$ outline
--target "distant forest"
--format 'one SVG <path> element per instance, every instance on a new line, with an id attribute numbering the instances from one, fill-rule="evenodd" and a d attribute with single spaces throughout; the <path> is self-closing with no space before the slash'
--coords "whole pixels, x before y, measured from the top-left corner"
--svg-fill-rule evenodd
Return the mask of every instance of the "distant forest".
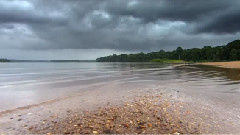
<path id="1" fill-rule="evenodd" d="M 236 40 L 232 42 L 231 42 L 226 45 L 222 46 L 210 47 L 212 46 L 205 46 L 202 48 L 183 49 L 182 47 L 179 47 L 175 50 L 171 51 L 167 51 L 161 50 L 158 52 L 145 53 L 129 54 L 124 54 L 118 55 L 114 54 L 110 56 L 102 57 L 96 59 L 97 62 L 148 62 L 154 59 L 160 59 L 179 60 L 190 61 L 194 62 L 198 62 L 203 61 L 201 62 L 208 61 L 231 61 L 240 60 L 240 40 Z"/>
<path id="2" fill-rule="evenodd" d="M 10 62 L 10 60 L 6 59 L 0 59 L 0 62 Z"/>

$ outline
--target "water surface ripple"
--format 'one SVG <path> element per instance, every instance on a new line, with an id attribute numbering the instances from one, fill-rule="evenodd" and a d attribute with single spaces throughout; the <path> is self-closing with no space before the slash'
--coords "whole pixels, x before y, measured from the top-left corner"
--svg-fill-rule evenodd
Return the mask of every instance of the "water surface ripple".
<path id="1" fill-rule="evenodd" d="M 138 83 L 142 85 L 151 84 L 168 85 L 172 85 L 174 84 L 183 89 L 191 87 L 193 93 L 198 92 L 202 89 L 211 93 L 234 94 L 235 98 L 240 91 L 240 69 L 227 69 L 208 66 L 196 65 L 174 65 L 150 63 L 96 63 L 92 62 L 80 63 L 42 63 L 0 63 L 0 111 L 37 103 L 74 93 L 79 92 L 83 89 L 97 84 L 104 84 L 113 82 L 126 83 L 132 84 L 133 86 Z"/>

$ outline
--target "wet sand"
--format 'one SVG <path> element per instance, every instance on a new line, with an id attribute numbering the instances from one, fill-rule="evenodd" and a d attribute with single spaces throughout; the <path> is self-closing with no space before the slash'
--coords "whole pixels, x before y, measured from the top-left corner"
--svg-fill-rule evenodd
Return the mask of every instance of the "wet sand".
<path id="1" fill-rule="evenodd" d="M 68 134 L 87 133 L 92 134 L 119 133 L 123 134 L 130 133 L 143 133 L 174 134 L 182 133 L 186 134 L 199 133 L 240 133 L 238 127 L 239 123 L 228 119 L 223 114 L 218 108 L 217 106 L 211 106 L 198 100 L 192 100 L 194 97 L 187 96 L 179 90 L 171 90 L 160 87 L 145 88 L 127 89 L 121 84 L 117 83 L 113 83 L 99 87 L 91 91 L 87 91 L 67 97 L 61 99 L 55 102 L 51 102 L 37 105 L 27 108 L 22 108 L 0 115 L 0 133 L 5 134 L 5 133 L 14 134 L 18 133 L 43 134 Z"/>
<path id="2" fill-rule="evenodd" d="M 234 61 L 230 62 L 213 62 L 199 63 L 203 65 L 218 66 L 216 67 L 230 68 L 240 69 L 240 61 Z"/>

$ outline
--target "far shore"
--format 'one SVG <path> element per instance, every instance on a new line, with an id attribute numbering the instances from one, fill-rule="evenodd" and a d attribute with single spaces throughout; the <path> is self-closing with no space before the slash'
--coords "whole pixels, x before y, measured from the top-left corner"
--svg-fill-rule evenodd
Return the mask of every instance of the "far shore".
<path id="1" fill-rule="evenodd" d="M 199 63 L 199 64 L 203 65 L 207 65 L 221 67 L 225 68 L 240 69 L 240 61 L 233 61 L 229 62 L 213 62 Z"/>

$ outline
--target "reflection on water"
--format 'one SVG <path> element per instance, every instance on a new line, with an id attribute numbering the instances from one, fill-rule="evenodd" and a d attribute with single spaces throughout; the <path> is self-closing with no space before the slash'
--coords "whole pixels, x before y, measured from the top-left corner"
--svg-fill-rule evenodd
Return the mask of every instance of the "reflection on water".
<path id="1" fill-rule="evenodd" d="M 191 73 L 193 76 L 196 75 L 200 77 L 216 78 L 219 77 L 219 79 L 222 78 L 222 80 L 227 81 L 225 80 L 229 80 L 238 81 L 235 83 L 239 83 L 240 77 L 240 69 L 236 69 L 222 68 L 212 66 L 198 65 L 193 65 L 190 67 L 194 67 L 192 68 L 187 68 L 187 66 L 181 66 L 177 69 L 183 70 L 187 70 L 186 71 Z"/>
<path id="2" fill-rule="evenodd" d="M 216 88 L 223 93 L 239 93 L 240 79 L 240 69 L 228 69 L 199 65 L 175 65 L 151 63 L 93 63 L 95 62 L 87 63 L 76 63 L 71 63 L 0 63 L 0 111 L 7 109 L 30 104 L 40 102 L 76 92 L 80 92 L 82 88 L 86 88 L 98 84 L 105 84 L 115 82 L 129 84 L 133 86 L 137 86 L 137 84 L 144 85 L 158 84 L 169 85 L 164 82 L 173 82 L 176 84 L 185 83 L 184 87 L 190 86 L 204 88 L 210 85 Z"/>

